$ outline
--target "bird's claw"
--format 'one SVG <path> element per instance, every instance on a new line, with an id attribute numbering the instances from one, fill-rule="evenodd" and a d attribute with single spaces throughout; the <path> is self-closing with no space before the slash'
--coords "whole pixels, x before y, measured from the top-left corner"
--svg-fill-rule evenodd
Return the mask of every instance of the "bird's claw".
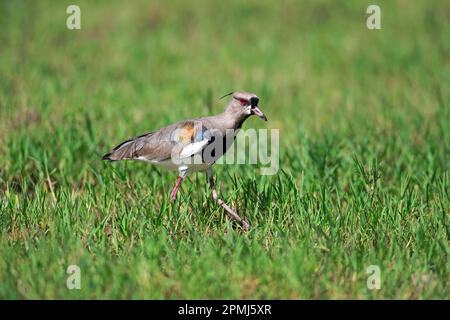
<path id="1" fill-rule="evenodd" d="M 250 225 L 246 220 L 242 219 L 241 222 L 241 226 L 244 231 L 246 231 L 250 230 Z"/>

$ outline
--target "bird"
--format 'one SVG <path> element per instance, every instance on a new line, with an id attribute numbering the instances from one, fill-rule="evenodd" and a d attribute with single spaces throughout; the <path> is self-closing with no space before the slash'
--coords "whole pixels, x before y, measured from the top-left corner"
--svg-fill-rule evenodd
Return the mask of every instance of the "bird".
<path id="1" fill-rule="evenodd" d="M 239 223 L 244 230 L 251 228 L 247 221 L 243 219 L 222 200 L 218 197 L 213 176 L 212 166 L 232 145 L 243 124 L 250 116 L 255 115 L 267 122 L 267 117 L 259 107 L 259 97 L 255 94 L 248 92 L 231 92 L 219 98 L 231 97 L 223 113 L 215 115 L 180 121 L 157 130 L 145 133 L 126 140 L 116 146 L 101 158 L 111 162 L 126 160 L 138 160 L 147 162 L 166 169 L 178 172 L 178 178 L 170 194 L 170 200 L 175 201 L 179 189 L 184 178 L 189 174 L 195 172 L 206 172 L 212 195 L 213 200 L 219 204 L 231 218 Z"/>

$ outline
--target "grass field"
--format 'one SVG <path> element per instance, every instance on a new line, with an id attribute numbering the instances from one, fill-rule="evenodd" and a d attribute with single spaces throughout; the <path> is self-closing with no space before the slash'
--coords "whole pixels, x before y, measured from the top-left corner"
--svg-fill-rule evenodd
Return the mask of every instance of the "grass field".
<path id="1" fill-rule="evenodd" d="M 382 30 L 366 29 L 366 7 L 373 2 L 355 1 L 207 1 L 11 1 L 0 2 L 0 298 L 101 298 L 268 298 L 281 299 L 350 298 L 449 299 L 450 129 L 450 5 L 448 1 L 376 1 L 382 12 Z M 168 196 L 177 175 L 140 162 L 104 163 L 99 158 L 120 141 L 182 119 L 222 112 L 226 102 L 217 97 L 234 90 L 252 91 L 260 96 L 260 103 L 270 122 L 264 123 L 255 117 L 245 122 L 244 127 L 280 129 L 280 170 L 276 176 L 261 176 L 256 165 L 216 165 L 221 195 L 254 226 L 248 233 L 237 229 L 212 202 L 204 174 L 190 176 L 173 205 Z M 81 30 L 66 29 L 66 7 L 74 2 L 81 7 Z M 66 286 L 68 265 L 79 265 L 81 273 L 81 290 L 69 290 Z M 381 272 L 381 289 L 369 290 L 366 285 L 368 266 L 377 264 Z"/>

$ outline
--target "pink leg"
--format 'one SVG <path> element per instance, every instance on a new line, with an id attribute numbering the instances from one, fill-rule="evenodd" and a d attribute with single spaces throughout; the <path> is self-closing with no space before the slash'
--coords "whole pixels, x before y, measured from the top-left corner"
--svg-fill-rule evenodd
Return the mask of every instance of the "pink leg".
<path id="1" fill-rule="evenodd" d="M 213 200 L 217 202 L 225 211 L 229 216 L 231 219 L 235 220 L 241 224 L 242 228 L 246 231 L 250 229 L 250 226 L 248 222 L 237 215 L 237 213 L 228 206 L 222 199 L 218 198 L 216 189 L 215 188 L 214 180 L 213 175 L 211 169 L 209 169 L 207 173 L 209 180 L 210 186 L 212 190 L 212 194 Z"/>
<path id="2" fill-rule="evenodd" d="M 170 195 L 170 197 L 171 201 L 175 201 L 176 199 L 177 192 L 180 186 L 183 179 L 181 176 L 179 176 L 175 185 Z"/>
<path id="3" fill-rule="evenodd" d="M 212 191 L 212 196 L 214 201 L 217 201 L 217 192 L 215 188 L 215 185 L 213 176 L 211 173 L 210 175 L 208 174 L 209 181 L 210 187 Z"/>

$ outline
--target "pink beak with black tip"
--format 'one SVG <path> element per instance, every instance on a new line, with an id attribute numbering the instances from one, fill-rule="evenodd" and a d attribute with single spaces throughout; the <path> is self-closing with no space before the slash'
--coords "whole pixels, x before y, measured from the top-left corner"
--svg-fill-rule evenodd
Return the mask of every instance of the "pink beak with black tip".
<path id="1" fill-rule="evenodd" d="M 253 114 L 258 116 L 260 118 L 265 121 L 268 121 L 267 118 L 263 112 L 256 106 L 253 106 L 251 110 Z"/>

